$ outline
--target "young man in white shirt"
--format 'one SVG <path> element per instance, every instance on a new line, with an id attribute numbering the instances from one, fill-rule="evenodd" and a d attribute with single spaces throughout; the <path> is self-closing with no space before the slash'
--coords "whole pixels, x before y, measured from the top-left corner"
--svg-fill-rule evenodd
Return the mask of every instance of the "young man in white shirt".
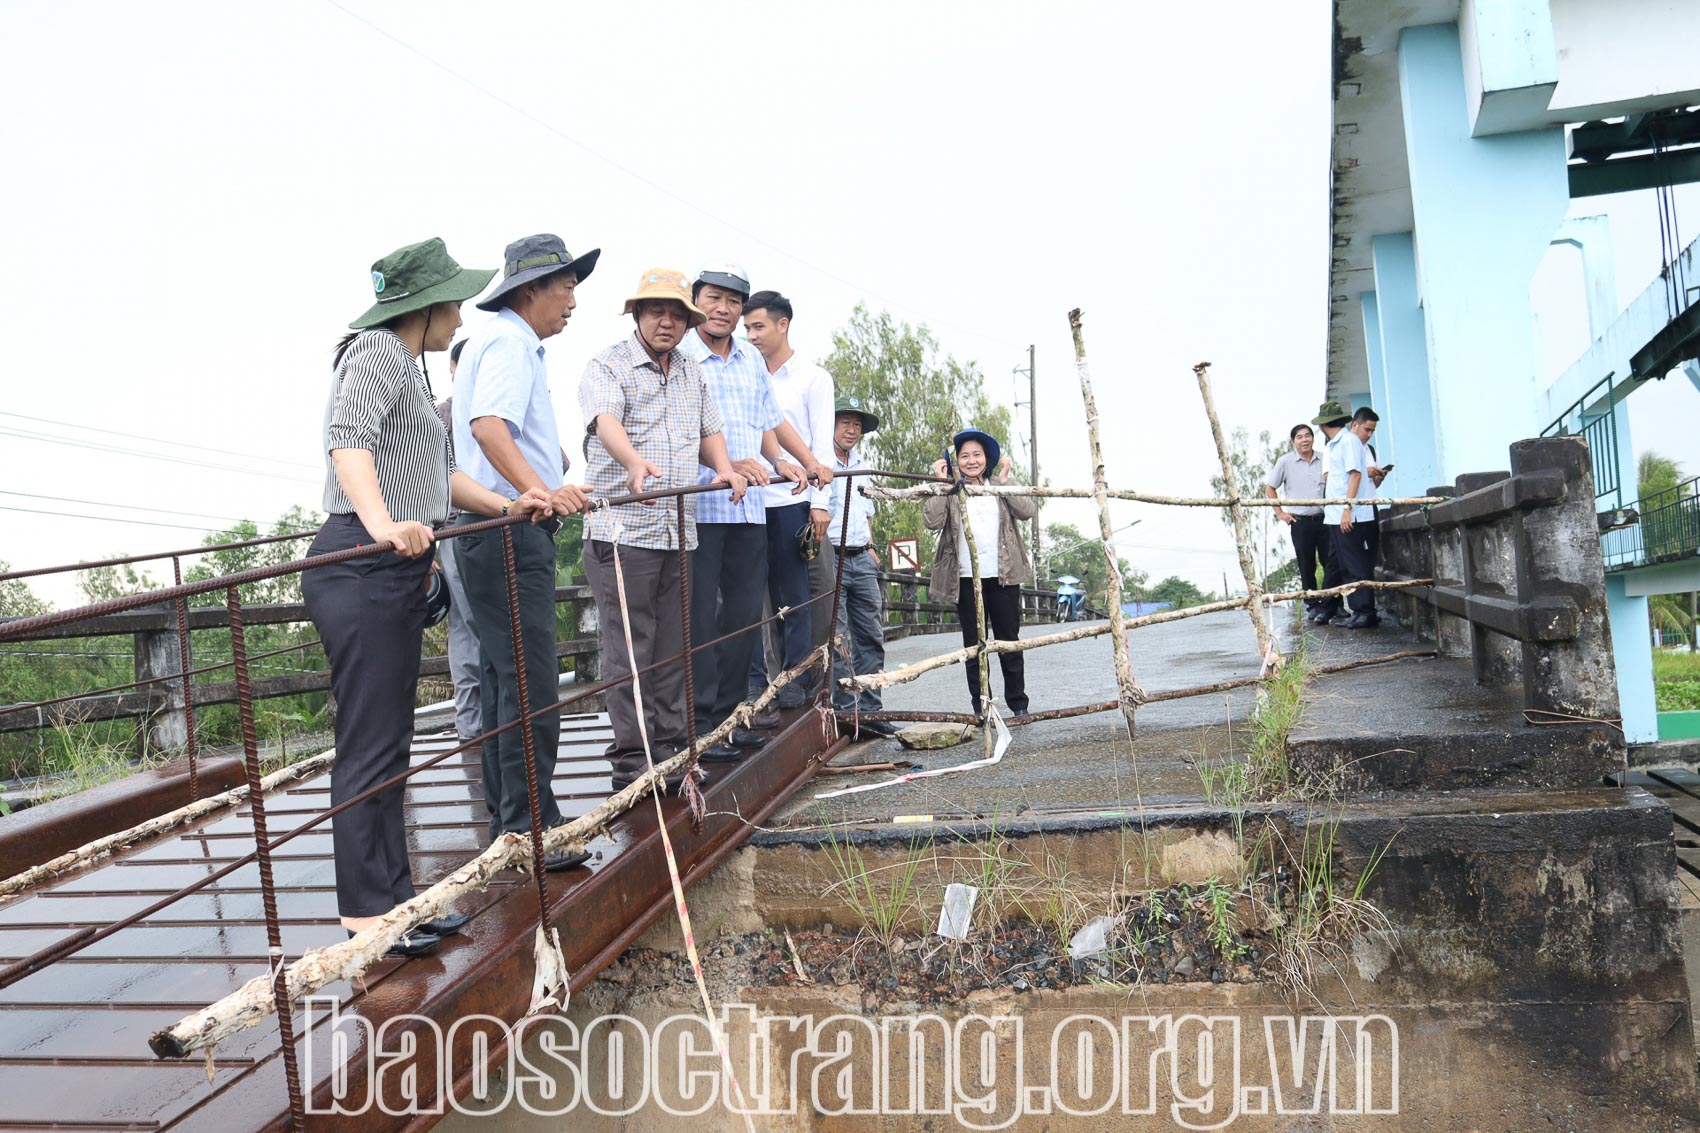
<path id="1" fill-rule="evenodd" d="M 1344 583 L 1372 581 L 1379 540 L 1375 504 L 1378 467 L 1374 467 L 1367 446 L 1380 418 L 1373 409 L 1366 406 L 1355 412 L 1351 425 L 1333 444 L 1328 480 L 1335 490 L 1329 494 L 1351 500 L 1354 504 L 1329 506 L 1326 518 L 1335 527 L 1336 555 Z M 1347 626 L 1354 629 L 1371 628 L 1379 623 L 1372 589 L 1359 589 L 1346 598 L 1353 615 Z"/>
<path id="2" fill-rule="evenodd" d="M 834 381 L 825 370 L 796 356 L 787 338 L 794 306 L 777 291 L 765 290 L 751 295 L 745 304 L 743 318 L 746 336 L 764 360 L 775 399 L 786 423 L 791 426 L 811 453 L 825 453 L 833 444 L 834 414 Z M 772 610 L 802 606 L 808 599 L 832 589 L 835 568 L 827 539 L 831 489 L 814 486 L 803 496 L 795 495 L 790 484 L 771 484 L 763 490 L 767 522 L 768 592 Z M 795 666 L 828 638 L 830 611 L 824 602 L 807 606 L 788 616 L 779 628 L 769 627 L 769 637 L 777 642 L 776 656 L 784 669 Z M 764 692 L 769 678 L 766 651 L 758 645 L 753 656 L 747 687 L 752 697 Z M 812 526 L 818 554 L 805 560 L 798 537 L 805 524 Z"/>

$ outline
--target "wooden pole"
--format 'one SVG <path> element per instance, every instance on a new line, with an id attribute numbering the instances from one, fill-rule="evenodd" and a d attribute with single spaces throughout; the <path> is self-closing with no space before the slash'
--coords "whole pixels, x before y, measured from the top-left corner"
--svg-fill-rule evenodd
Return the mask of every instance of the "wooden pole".
<path id="1" fill-rule="evenodd" d="M 1039 471 L 1039 459 L 1037 453 L 1037 397 L 1035 347 L 1030 343 L 1027 374 L 1029 381 L 1030 473 L 1031 483 L 1036 486 L 1040 484 Z M 1041 569 L 1041 544 L 1042 514 L 1036 514 L 1031 524 L 1032 562 L 1036 577 L 1036 582 L 1042 580 Z"/>
<path id="2" fill-rule="evenodd" d="M 370 927 L 349 940 L 305 952 L 284 973 L 291 1003 L 338 980 L 352 979 L 364 973 L 421 922 L 446 912 L 455 899 L 483 888 L 505 867 L 532 868 L 530 837 L 508 832 L 496 840 L 486 851 L 422 893 L 391 910 Z M 715 745 L 771 703 L 781 689 L 801 676 L 819 659 L 831 660 L 824 645 L 797 666 L 778 675 L 756 701 L 743 703 L 717 728 L 684 751 L 659 764 L 579 818 L 545 832 L 544 850 L 579 849 L 603 832 L 612 820 L 638 802 L 669 774 L 685 766 L 695 751 Z M 264 1019 L 274 1011 L 269 975 L 256 976 L 234 992 L 149 1037 L 149 1046 L 158 1057 L 183 1058 L 197 1050 L 206 1049 Z"/>
<path id="3" fill-rule="evenodd" d="M 1014 495 L 1041 498 L 1065 498 L 1096 499 L 1100 493 L 1095 489 L 985 484 L 965 487 L 966 495 Z M 1110 499 L 1164 506 L 1195 507 L 1229 507 L 1231 500 L 1223 497 L 1181 497 L 1155 494 L 1123 489 L 1108 489 L 1103 494 Z M 911 500 L 949 493 L 949 485 L 925 483 L 900 488 L 860 485 L 855 489 L 869 499 L 887 501 Z M 1253 497 L 1239 499 L 1240 507 L 1324 506 L 1366 502 L 1361 500 L 1284 498 Z M 1377 505 L 1400 505 L 1429 506 L 1453 502 L 1445 497 L 1376 498 Z"/>
<path id="4" fill-rule="evenodd" d="M 1146 694 L 1144 701 L 1146 705 L 1230 691 L 1263 684 L 1269 677 L 1261 675 Z M 967 713 L 915 710 L 882 710 L 858 715 L 860 720 L 889 722 L 918 721 L 949 723 L 975 723 L 977 718 Z M 1013 727 L 1044 721 L 1063 719 L 1119 710 L 1119 701 L 1103 702 L 1024 714 L 1007 718 L 1006 724 Z M 1403 651 L 1371 658 L 1333 664 L 1308 670 L 1308 676 L 1328 675 L 1368 666 L 1415 658 L 1432 658 L 1438 655 L 1434 649 Z M 897 766 L 893 764 L 874 764 L 871 769 L 883 769 Z"/>
<path id="5" fill-rule="evenodd" d="M 1112 634 L 1113 659 L 1122 711 L 1131 741 L 1136 731 L 1135 713 L 1144 696 L 1133 676 L 1121 602 L 1122 584 L 1117 553 L 1113 541 L 1113 529 L 1107 502 L 1108 492 L 1099 425 L 1099 414 L 1091 381 L 1083 337 L 1083 311 L 1077 307 L 1069 312 L 1068 318 L 1074 345 L 1078 376 L 1085 408 L 1102 549 L 1106 560 L 1109 597 L 1109 630 Z"/>
<path id="6" fill-rule="evenodd" d="M 199 800 L 121 831 L 100 838 L 0 881 L 0 906 L 36 886 L 99 861 L 114 851 L 156 834 L 165 832 L 218 810 L 241 803 L 248 798 L 249 788 L 245 784 L 215 795 Z M 321 771 L 334 761 L 335 748 L 273 772 L 262 780 L 262 790 L 268 792 Z"/>
<path id="7" fill-rule="evenodd" d="M 1112 632 L 1112 625 L 1107 623 L 1080 627 L 1050 634 L 1008 642 L 995 641 L 983 646 L 966 647 L 909 664 L 898 669 L 840 679 L 839 686 L 848 689 L 884 689 L 912 681 L 926 673 L 977 657 L 982 647 L 994 652 L 1016 652 L 1105 635 Z M 1394 582 L 1355 582 L 1328 589 L 1287 592 L 1263 595 L 1261 600 L 1267 602 L 1288 602 L 1346 595 L 1357 589 L 1393 590 L 1433 585 L 1432 578 Z M 1213 613 L 1244 608 L 1250 599 L 1244 597 L 1123 619 L 1122 626 L 1125 631 Z M 1137 695 L 1142 701 L 1149 698 L 1142 690 Z"/>
<path id="8" fill-rule="evenodd" d="M 1237 554 L 1247 589 L 1246 608 L 1254 629 L 1260 656 L 1266 668 L 1275 668 L 1281 664 L 1282 658 L 1262 610 L 1263 588 L 1251 555 L 1245 512 L 1235 484 L 1230 451 L 1225 441 L 1215 407 L 1208 375 L 1209 362 L 1202 362 L 1193 367 L 1221 465 L 1225 485 L 1229 494 L 1229 510 L 1234 531 Z"/>

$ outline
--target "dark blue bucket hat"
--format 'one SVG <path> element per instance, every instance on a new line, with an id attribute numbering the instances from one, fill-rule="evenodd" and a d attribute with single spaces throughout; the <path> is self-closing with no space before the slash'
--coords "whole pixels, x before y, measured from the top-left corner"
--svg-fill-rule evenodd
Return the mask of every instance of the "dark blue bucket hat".
<path id="1" fill-rule="evenodd" d="M 504 306 L 504 297 L 528 282 L 563 271 L 573 271 L 581 284 L 593 271 L 600 253 L 599 247 L 575 259 L 568 251 L 560 238 L 552 234 L 539 234 L 514 240 L 505 250 L 502 281 L 490 295 L 476 304 L 479 310 L 498 311 Z"/>
<path id="2" fill-rule="evenodd" d="M 980 442 L 987 455 L 987 463 L 985 475 L 989 478 L 994 475 L 1001 459 L 1001 446 L 998 440 L 986 432 L 972 428 L 968 428 L 956 434 L 952 442 L 954 451 L 959 454 L 964 443 L 971 440 Z"/>

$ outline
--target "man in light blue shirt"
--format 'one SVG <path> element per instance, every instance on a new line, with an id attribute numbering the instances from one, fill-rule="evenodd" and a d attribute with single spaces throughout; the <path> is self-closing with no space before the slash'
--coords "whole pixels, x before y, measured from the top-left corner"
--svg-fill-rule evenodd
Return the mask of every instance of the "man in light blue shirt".
<path id="1" fill-rule="evenodd" d="M 1328 483 L 1329 497 L 1368 502 L 1327 506 L 1324 513 L 1336 540 L 1336 555 L 1343 583 L 1372 581 L 1379 542 L 1379 530 L 1374 502 L 1380 470 L 1372 464 L 1367 446 L 1380 419 L 1374 410 L 1366 406 L 1357 410 L 1349 427 L 1336 439 L 1330 451 Z M 1353 613 L 1348 629 L 1372 628 L 1379 623 L 1372 589 L 1354 590 L 1346 599 Z"/>
<path id="2" fill-rule="evenodd" d="M 1333 495 L 1330 491 L 1329 469 L 1336 443 L 1352 417 L 1337 400 L 1323 402 L 1311 423 L 1322 431 L 1323 499 Z M 1323 567 L 1322 588 L 1330 589 L 1343 584 L 1336 553 L 1338 519 L 1328 517 L 1328 509 L 1324 509 L 1324 524 L 1321 544 Z M 1339 615 L 1344 605 L 1339 597 L 1324 599 L 1310 618 L 1314 624 L 1325 625 Z"/>
<path id="3" fill-rule="evenodd" d="M 734 635 L 699 658 L 694 667 L 697 726 L 703 732 L 718 726 L 742 699 L 754 652 L 761 642 L 762 603 L 767 593 L 767 519 L 763 494 L 752 491 L 736 502 L 726 490 L 698 495 L 696 506 L 697 547 L 691 552 L 693 642 Z M 821 468 L 785 421 L 774 397 L 765 362 L 753 346 L 732 336 L 750 290 L 747 274 L 735 263 L 718 263 L 700 272 L 692 288 L 692 300 L 706 320 L 684 336 L 679 348 L 697 363 L 722 419 L 725 442 L 734 468 L 753 485 L 767 485 L 771 476 L 760 458 L 767 455 L 782 478 L 803 487 L 810 473 L 830 483 L 831 470 Z M 706 749 L 701 757 L 709 762 L 737 760 L 745 748 L 760 747 L 765 741 L 758 733 L 739 727 L 728 742 Z M 795 682 L 780 693 L 780 707 L 802 707 L 803 688 Z M 812 468 L 808 471 L 784 459 L 776 430 L 790 434 L 786 448 Z M 717 477 L 706 465 L 699 470 L 699 483 L 708 484 Z"/>
<path id="4" fill-rule="evenodd" d="M 557 516 L 585 510 L 586 497 L 578 487 L 563 484 L 563 458 L 548 380 L 543 340 L 562 332 L 576 305 L 575 288 L 593 271 L 599 249 L 574 259 L 557 236 L 544 234 L 520 239 L 507 246 L 503 280 L 478 308 L 497 313 L 469 341 L 461 354 L 453 411 L 455 448 L 460 466 L 482 485 L 510 498 L 534 486 L 549 493 Z M 458 558 L 481 650 L 483 727 L 490 730 L 519 720 L 518 669 L 512 643 L 502 530 L 461 537 Z M 515 575 L 531 711 L 556 701 L 559 669 L 555 638 L 555 532 L 558 520 L 542 525 L 512 526 Z M 521 730 L 512 728 L 483 742 L 483 778 L 491 837 L 530 830 L 529 786 Z M 551 787 L 559 740 L 559 715 L 549 712 L 532 720 L 541 823 L 547 828 L 563 821 Z M 564 869 L 588 861 L 588 854 L 559 851 L 546 856 L 545 869 Z"/>
<path id="5" fill-rule="evenodd" d="M 856 676 L 882 671 L 885 660 L 883 641 L 884 585 L 880 578 L 881 561 L 872 544 L 873 502 L 855 490 L 862 478 L 840 476 L 832 484 L 828 535 L 837 553 L 843 557 L 842 584 L 837 633 L 852 656 Z M 835 473 L 866 467 L 856 447 L 865 434 L 877 430 L 880 420 L 854 397 L 836 398 L 834 431 Z M 846 657 L 835 646 L 833 662 L 833 706 L 840 712 L 880 712 L 882 703 L 880 691 L 865 688 L 857 694 L 835 683 L 851 675 Z M 887 722 L 857 721 L 858 732 L 884 737 L 895 735 L 896 729 Z M 845 508 L 849 507 L 849 527 L 844 526 Z"/>

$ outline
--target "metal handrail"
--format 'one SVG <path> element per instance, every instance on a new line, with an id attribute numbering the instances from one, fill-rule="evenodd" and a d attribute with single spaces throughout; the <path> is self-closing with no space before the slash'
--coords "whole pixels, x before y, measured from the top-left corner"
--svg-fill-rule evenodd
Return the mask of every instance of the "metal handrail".
<path id="1" fill-rule="evenodd" d="M 1633 506 L 1639 515 L 1639 522 L 1634 526 L 1606 532 L 1602 537 L 1602 550 L 1608 569 L 1624 569 L 1693 557 L 1700 553 L 1700 477 L 1693 477 L 1670 488 L 1664 489 L 1637 500 Z"/>
<path id="2" fill-rule="evenodd" d="M 1608 496 L 1615 497 L 1615 506 L 1622 508 L 1623 501 L 1616 419 L 1618 401 L 1613 370 L 1569 406 L 1540 433 L 1542 437 L 1580 435 L 1588 442 L 1597 502 Z M 1586 414 L 1586 407 L 1597 400 L 1602 387 L 1606 392 L 1606 411 L 1590 417 Z M 1573 431 L 1570 422 L 1573 417 L 1578 418 L 1578 427 Z"/>

